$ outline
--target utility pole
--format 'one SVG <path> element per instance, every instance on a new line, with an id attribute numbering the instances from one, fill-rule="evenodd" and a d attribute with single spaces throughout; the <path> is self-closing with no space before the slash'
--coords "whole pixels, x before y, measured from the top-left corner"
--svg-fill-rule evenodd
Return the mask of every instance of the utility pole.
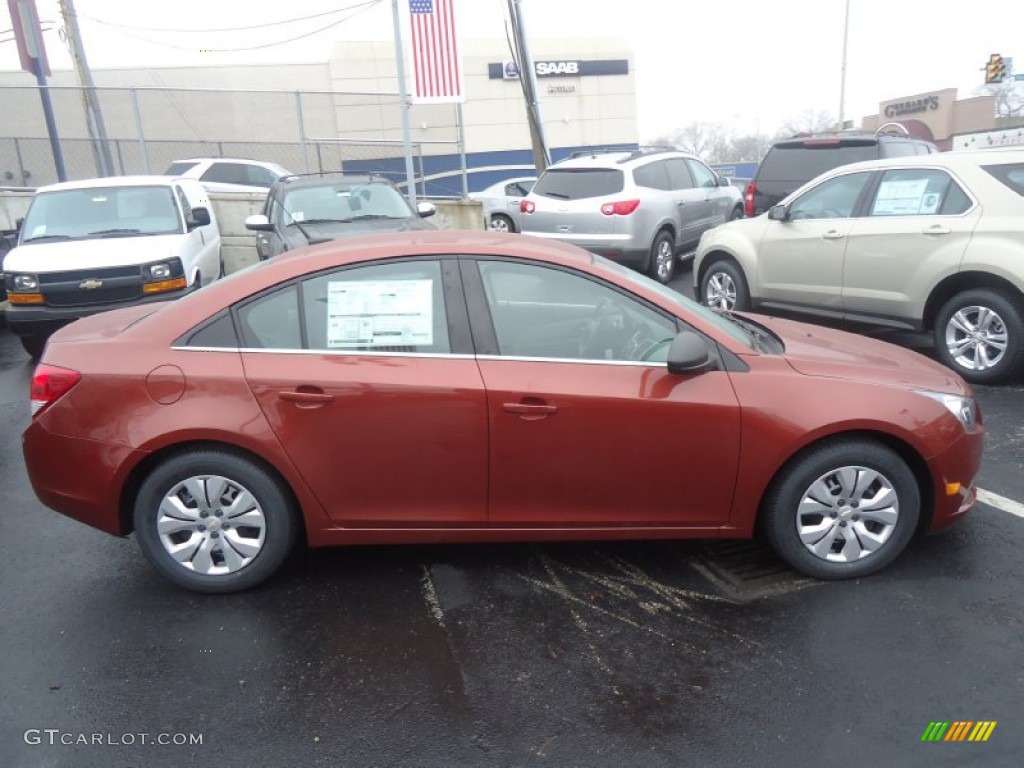
<path id="1" fill-rule="evenodd" d="M 838 116 L 838 131 L 844 130 L 844 121 L 846 78 L 848 36 L 849 20 L 850 0 L 846 0 L 845 5 L 845 15 L 844 19 L 841 73 L 840 98 Z"/>
<path id="2" fill-rule="evenodd" d="M 97 100 L 95 87 L 82 43 L 73 0 L 58 0 L 75 70 L 81 87 L 88 128 L 98 175 L 103 177 L 115 175 L 107 135 L 100 108 Z"/>
<path id="3" fill-rule="evenodd" d="M 523 0 L 508 0 L 508 5 L 514 45 L 518 60 L 519 78 L 527 105 L 527 110 L 536 171 L 541 174 L 551 163 L 550 154 L 544 133 L 537 92 L 536 75 L 523 20 L 521 5 Z"/>
<path id="4" fill-rule="evenodd" d="M 410 124 L 410 116 L 411 102 L 407 89 L 405 74 L 403 50 L 398 5 L 398 0 L 392 0 L 392 13 L 395 50 L 401 107 L 402 137 L 407 182 L 406 195 L 411 206 L 415 209 L 417 205 L 417 198 L 413 163 Z"/>

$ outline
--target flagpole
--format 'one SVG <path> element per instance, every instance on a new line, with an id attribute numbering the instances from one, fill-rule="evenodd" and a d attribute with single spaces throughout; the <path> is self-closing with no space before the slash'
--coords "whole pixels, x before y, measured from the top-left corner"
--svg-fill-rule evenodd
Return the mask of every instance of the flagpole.
<path id="1" fill-rule="evenodd" d="M 407 197 L 414 210 L 417 204 L 414 169 L 412 155 L 412 147 L 410 131 L 410 116 L 411 102 L 408 96 L 405 73 L 401 31 L 399 19 L 398 0 L 392 0 L 392 9 L 396 59 L 402 122 L 402 136 L 407 182 Z"/>

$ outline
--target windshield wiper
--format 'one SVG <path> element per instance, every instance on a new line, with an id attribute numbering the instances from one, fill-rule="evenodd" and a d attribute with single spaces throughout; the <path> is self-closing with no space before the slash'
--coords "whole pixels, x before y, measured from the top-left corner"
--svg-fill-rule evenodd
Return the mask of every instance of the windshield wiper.
<path id="1" fill-rule="evenodd" d="M 87 233 L 87 237 L 98 236 L 104 237 L 119 236 L 129 236 L 142 234 L 142 231 L 138 229 L 122 228 L 113 228 L 115 229 L 110 229 L 95 231 Z"/>
<path id="2" fill-rule="evenodd" d="M 726 317 L 749 334 L 757 347 L 762 351 L 768 352 L 772 352 L 777 340 L 769 333 L 753 323 L 737 316 L 734 312 L 727 310 L 714 310 L 720 315 Z"/>
<path id="3" fill-rule="evenodd" d="M 68 235 L 60 234 L 54 234 L 50 235 L 42 235 L 26 239 L 23 243 L 35 242 L 49 240 L 68 240 L 72 238 Z"/>
<path id="4" fill-rule="evenodd" d="M 403 217 L 378 214 L 361 214 L 346 219 L 338 220 L 344 222 L 348 222 L 365 220 L 386 219 L 399 219 L 410 218 L 408 217 Z"/>
<path id="5" fill-rule="evenodd" d="M 570 195 L 556 192 L 537 192 L 540 194 L 550 197 L 565 200 L 570 200 Z"/>
<path id="6" fill-rule="evenodd" d="M 337 223 L 343 223 L 348 221 L 351 219 L 323 218 L 317 218 L 315 219 L 303 219 L 302 224 L 308 224 Z M 292 222 L 297 224 L 299 222 Z"/>

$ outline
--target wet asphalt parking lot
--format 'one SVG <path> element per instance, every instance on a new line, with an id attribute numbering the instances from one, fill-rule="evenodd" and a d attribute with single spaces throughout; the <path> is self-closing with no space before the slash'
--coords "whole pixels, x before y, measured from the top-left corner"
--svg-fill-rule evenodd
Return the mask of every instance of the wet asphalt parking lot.
<path id="1" fill-rule="evenodd" d="M 117 540 L 47 510 L 34 498 L 21 460 L 20 435 L 29 420 L 27 388 L 33 366 L 5 327 L 0 327 L 0 689 L 0 766 L 1000 766 L 1020 766 L 1024 751 L 1024 519 L 1013 513 L 1024 500 L 1024 385 L 977 389 L 989 436 L 979 486 L 994 495 L 946 534 L 916 541 L 891 568 L 866 580 L 825 584 L 798 578 L 755 545 L 655 542 L 539 545 L 378 547 L 299 552 L 271 583 L 247 594 L 217 597 L 188 594 L 163 581 L 144 561 L 133 539 Z M 987 742 L 921 742 L 932 721 L 996 721 Z M 688 272 L 675 285 L 688 291 Z"/>

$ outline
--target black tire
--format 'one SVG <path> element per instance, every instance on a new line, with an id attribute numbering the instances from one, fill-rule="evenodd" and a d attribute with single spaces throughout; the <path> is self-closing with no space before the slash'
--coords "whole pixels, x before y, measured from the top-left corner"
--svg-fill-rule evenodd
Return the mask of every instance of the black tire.
<path id="1" fill-rule="evenodd" d="M 862 577 L 883 569 L 901 553 L 914 535 L 920 516 L 920 490 L 915 476 L 904 460 L 890 448 L 869 439 L 841 438 L 814 446 L 790 462 L 776 478 L 765 497 L 760 519 L 762 529 L 777 554 L 797 571 L 819 579 L 836 580 Z M 881 502 L 890 498 L 888 491 L 895 494 L 895 514 L 882 503 L 877 504 L 878 509 L 870 511 L 864 503 L 870 494 Z M 834 473 L 842 468 L 855 470 L 844 484 Z M 814 506 L 800 504 L 816 489 L 813 500 L 824 502 Z M 806 545 L 798 528 L 805 525 Z M 808 548 L 816 544 L 819 548 L 819 555 Z M 873 545 L 874 549 L 863 556 L 858 556 Z M 878 480 L 862 486 L 874 477 Z M 816 514 L 819 509 L 829 513 Z"/>
<path id="2" fill-rule="evenodd" d="M 264 581 L 278 570 L 295 544 L 298 529 L 296 511 L 287 492 L 267 470 L 243 456 L 215 450 L 200 450 L 177 455 L 158 465 L 143 481 L 134 504 L 135 530 L 142 552 L 159 573 L 180 587 L 203 593 L 231 593 L 251 588 Z M 199 480 L 201 484 L 192 486 L 211 492 L 218 477 L 227 481 L 219 498 L 204 507 L 185 487 L 185 481 Z M 173 493 L 182 512 L 181 517 L 162 515 L 161 505 Z M 157 528 L 161 517 L 166 521 L 181 520 L 182 524 L 164 540 Z M 167 547 L 178 547 L 190 554 L 189 567 L 172 556 Z M 199 573 L 194 569 L 205 564 L 204 554 L 208 555 L 210 570 L 219 569 L 217 573 Z M 254 525 L 235 524 L 232 532 L 230 521 L 243 518 Z M 224 501 L 232 501 L 243 505 L 232 511 Z M 251 496 L 251 504 L 240 495 L 243 490 Z M 252 549 L 251 559 L 239 564 Z M 262 525 L 262 538 L 257 538 Z M 230 563 L 226 553 L 236 562 Z"/>
<path id="3" fill-rule="evenodd" d="M 676 259 L 674 240 L 670 232 L 663 230 L 658 233 L 653 242 L 650 250 L 648 266 L 648 275 L 655 280 L 662 284 L 668 284 L 674 275 Z"/>
<path id="4" fill-rule="evenodd" d="M 968 381 L 979 384 L 991 384 L 1002 383 L 1019 375 L 1024 367 L 1024 319 L 1021 304 L 1000 291 L 982 288 L 964 291 L 951 298 L 940 310 L 936 318 L 934 333 L 934 345 L 938 359 Z M 984 337 L 980 340 L 972 339 L 967 325 L 975 325 L 980 319 L 985 326 L 978 330 Z M 987 338 L 996 341 L 1005 336 L 1005 346 L 1002 350 L 985 342 Z"/>
<path id="5" fill-rule="evenodd" d="M 747 311 L 751 305 L 748 285 L 743 271 L 738 264 L 730 259 L 721 259 L 708 266 L 701 279 L 699 301 L 706 306 L 728 310 Z"/>
<path id="6" fill-rule="evenodd" d="M 47 341 L 47 337 L 39 335 L 20 336 L 21 344 L 30 357 L 37 360 L 42 357 Z"/>
<path id="7" fill-rule="evenodd" d="M 736 206 L 732 211 L 727 219 L 730 221 L 738 220 L 744 217 L 744 209 L 740 206 Z"/>
<path id="8" fill-rule="evenodd" d="M 514 223 L 511 218 L 503 214 L 492 214 L 490 218 L 489 228 L 494 231 L 513 233 L 517 231 Z"/>

